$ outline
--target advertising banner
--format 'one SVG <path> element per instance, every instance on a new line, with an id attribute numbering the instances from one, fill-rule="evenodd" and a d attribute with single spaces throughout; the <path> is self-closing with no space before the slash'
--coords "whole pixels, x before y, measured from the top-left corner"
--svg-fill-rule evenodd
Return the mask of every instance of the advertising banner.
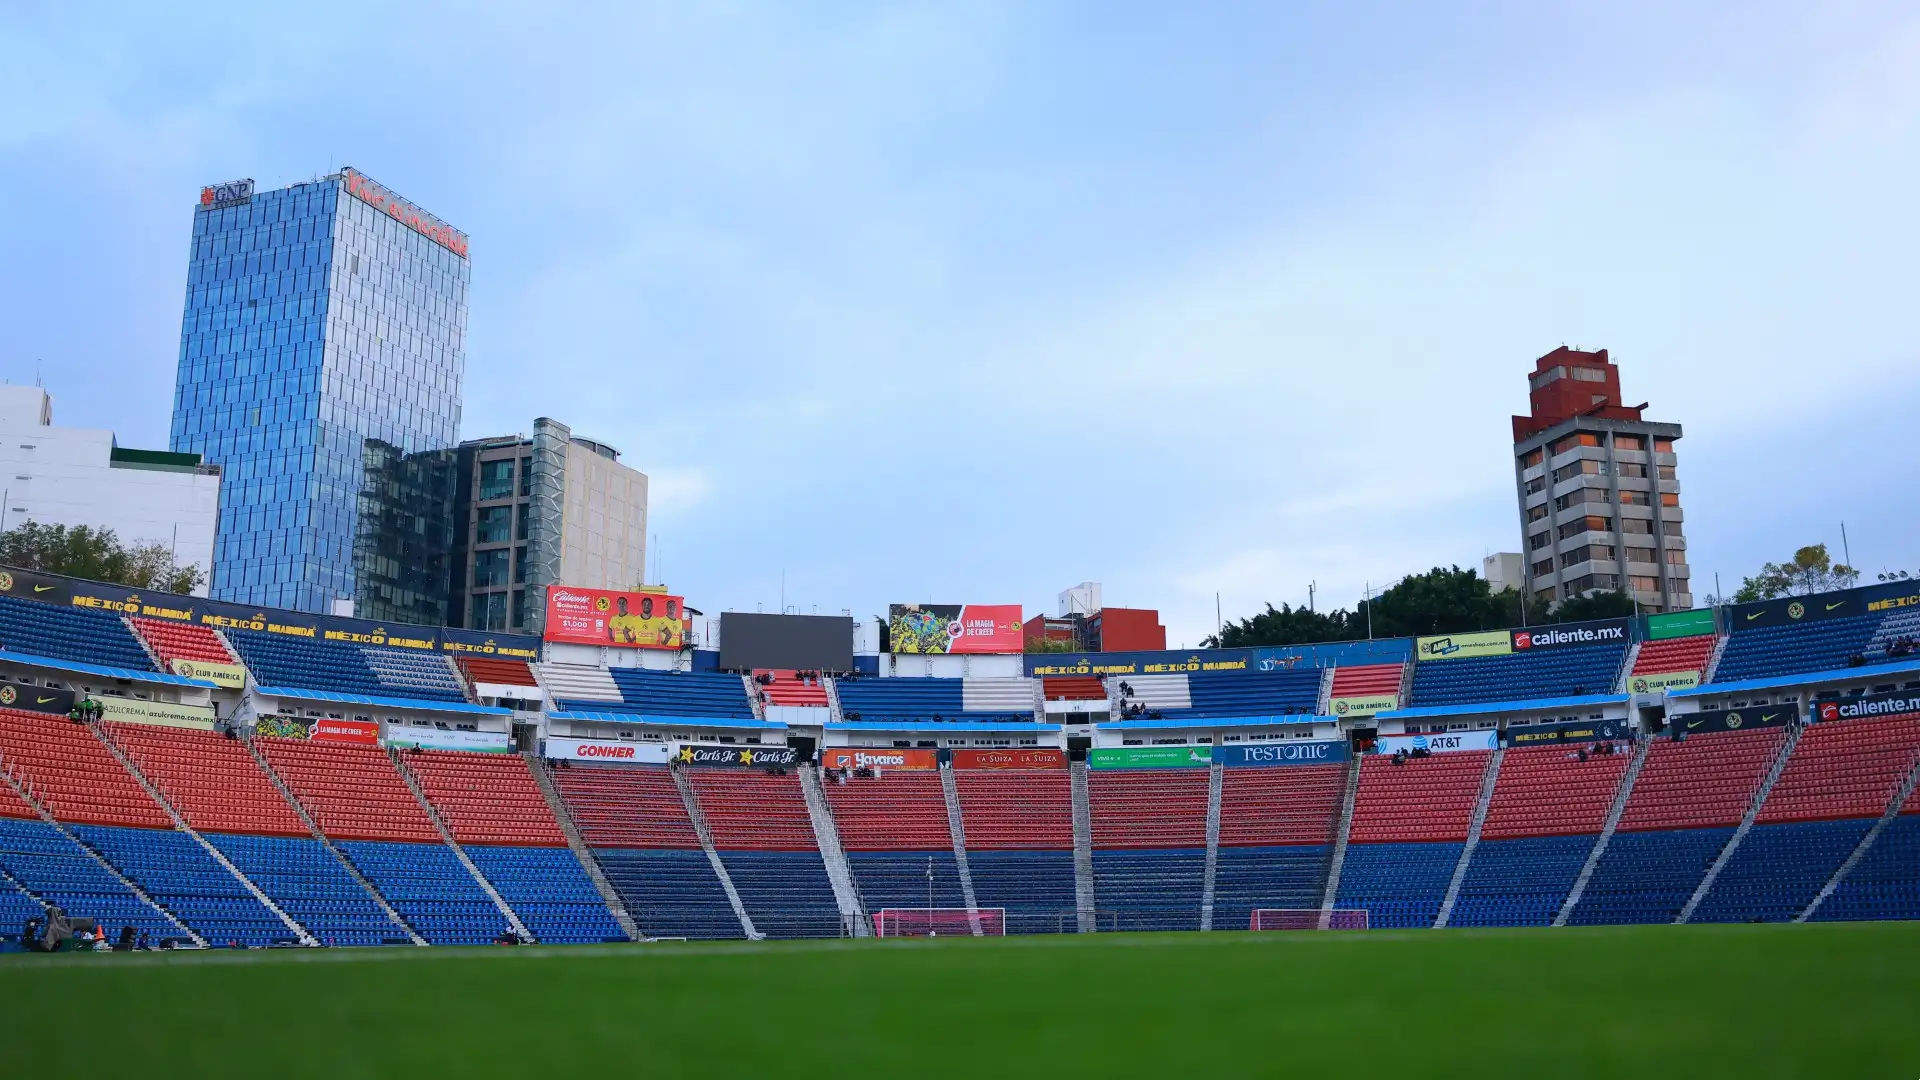
<path id="1" fill-rule="evenodd" d="M 1672 689 L 1689 689 L 1699 686 L 1701 673 L 1697 671 L 1684 671 L 1630 676 L 1628 682 L 1629 692 L 1635 694 L 1655 693 Z"/>
<path id="2" fill-rule="evenodd" d="M 672 758 L 685 765 L 706 766 L 769 767 L 794 767 L 802 761 L 796 748 L 787 746 L 716 745 L 683 744 L 677 748 Z"/>
<path id="3" fill-rule="evenodd" d="M 834 769 L 848 769 L 867 768 L 878 770 L 933 770 L 938 768 L 936 753 L 933 749 L 839 748 L 825 748 L 821 751 L 823 767 Z"/>
<path id="4" fill-rule="evenodd" d="M 1662 640 L 1710 634 L 1716 631 L 1715 613 L 1712 609 L 1698 609 L 1650 616 L 1646 620 L 1648 640 Z"/>
<path id="5" fill-rule="evenodd" d="M 1573 742 L 1617 741 L 1629 738 L 1627 722 L 1622 718 L 1593 721 L 1540 724 L 1509 727 L 1506 733 L 1508 745 L 1514 747 Z"/>
<path id="6" fill-rule="evenodd" d="M 177 675 L 209 681 L 220 687 L 230 689 L 244 689 L 246 677 L 243 665 L 176 658 L 171 661 L 172 672 Z"/>
<path id="7" fill-rule="evenodd" d="M 389 746 L 400 748 L 442 749 L 497 753 L 511 753 L 508 732 L 458 730 L 390 724 L 386 741 Z"/>
<path id="8" fill-rule="evenodd" d="M 1624 618 L 1552 625 L 1511 631 L 1512 650 L 1516 652 L 1602 644 L 1626 644 L 1629 639 L 1629 621 Z"/>
<path id="9" fill-rule="evenodd" d="M 682 598 L 659 591 L 622 591 L 553 586 L 548 587 L 545 638 L 549 642 L 642 649 L 678 650 L 683 646 L 689 626 Z"/>
<path id="10" fill-rule="evenodd" d="M 1728 629 L 1733 632 L 1769 626 L 1785 625 L 1867 614 L 1880 614 L 1907 607 L 1920 606 L 1920 586 L 1910 580 L 1800 597 L 1786 597 L 1750 604 L 1735 605 L 1728 614 Z"/>
<path id="11" fill-rule="evenodd" d="M 1211 747 L 1200 745 L 1175 746 L 1100 748 L 1089 750 L 1089 764 L 1092 769 L 1107 769 L 1159 768 L 1209 766 L 1212 760 Z"/>
<path id="12" fill-rule="evenodd" d="M 313 741 L 375 746 L 380 744 L 380 724 L 376 721 L 346 720 L 326 718 L 308 720 L 308 738 Z"/>
<path id="13" fill-rule="evenodd" d="M 1689 735 L 1714 733 L 1784 726 L 1800 716 L 1800 705 L 1777 705 L 1705 712 L 1670 718 L 1670 731 L 1677 729 Z M 1916 710 L 1920 712 L 1920 703 L 1916 703 Z"/>
<path id="14" fill-rule="evenodd" d="M 23 710 L 67 716 L 76 702 L 75 694 L 69 690 L 8 683 L 0 685 L 0 708 Z"/>
<path id="15" fill-rule="evenodd" d="M 1416 639 L 1416 658 L 1421 661 L 1502 655 L 1512 652 L 1513 637 L 1507 630 L 1422 637 Z"/>
<path id="16" fill-rule="evenodd" d="M 256 737 L 264 737 L 294 739 L 309 739 L 311 725 L 307 720 L 293 717 L 276 715 L 263 715 L 257 719 L 254 731 Z"/>
<path id="17" fill-rule="evenodd" d="M 1067 763 L 1065 752 L 1059 749 L 1027 748 L 1010 749 L 956 749 L 952 751 L 953 768 L 986 769 L 1040 769 L 1065 767 Z"/>
<path id="18" fill-rule="evenodd" d="M 1230 744 L 1213 747 L 1212 761 L 1229 767 L 1318 765 L 1343 763 L 1350 758 L 1350 747 L 1345 741 L 1300 741 L 1259 744 Z"/>
<path id="19" fill-rule="evenodd" d="M 947 605 L 893 604 L 889 606 L 888 626 L 890 651 L 899 654 L 1017 654 L 1024 652 L 1021 605 Z"/>
<path id="20" fill-rule="evenodd" d="M 548 759 L 570 761 L 602 761 L 620 763 L 653 764 L 666 764 L 672 753 L 670 746 L 664 743 L 637 743 L 621 741 L 550 737 L 544 740 L 543 755 Z"/>
<path id="21" fill-rule="evenodd" d="M 1329 701 L 1330 714 L 1338 717 L 1357 716 L 1371 716 L 1377 713 L 1392 711 L 1399 707 L 1399 698 L 1397 694 L 1377 694 L 1373 695 L 1334 698 Z"/>
<path id="22" fill-rule="evenodd" d="M 449 628 L 416 626 L 254 607 L 165 592 L 136 590 L 122 586 L 0 567 L 0 593 L 56 604 L 159 620 L 265 633 L 300 640 L 332 641 L 398 649 L 538 661 L 539 639 L 528 636 Z"/>
<path id="23" fill-rule="evenodd" d="M 1820 721 L 1846 720 L 1920 713 L 1920 693 L 1892 693 L 1815 702 L 1813 715 Z M 1792 706 L 1778 706 L 1784 709 Z"/>
<path id="24" fill-rule="evenodd" d="M 1156 674 L 1262 672 L 1333 666 L 1404 662 L 1413 654 L 1411 638 L 1237 649 L 1175 650 L 1099 653 L 1031 654 L 1026 657 L 1026 673 L 1031 676 L 1132 675 Z"/>
<path id="25" fill-rule="evenodd" d="M 1487 730 L 1425 734 L 1380 736 L 1375 743 L 1381 753 L 1389 754 L 1402 750 L 1410 752 L 1421 748 L 1433 753 L 1497 749 L 1498 731 Z"/>
<path id="26" fill-rule="evenodd" d="M 215 713 L 211 706 L 187 705 L 108 696 L 96 699 L 102 707 L 102 717 L 106 720 L 211 731 L 214 727 Z"/>

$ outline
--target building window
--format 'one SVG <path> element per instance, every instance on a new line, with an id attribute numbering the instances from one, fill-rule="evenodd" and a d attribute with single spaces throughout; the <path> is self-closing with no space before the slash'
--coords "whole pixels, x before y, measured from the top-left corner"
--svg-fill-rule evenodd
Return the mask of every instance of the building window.
<path id="1" fill-rule="evenodd" d="M 527 540 L 529 535 L 530 507 L 522 505 L 519 510 L 515 531 L 515 539 L 523 542 Z"/>
<path id="2" fill-rule="evenodd" d="M 1614 445 L 1617 450 L 1645 451 L 1646 443 L 1644 436 L 1617 434 L 1614 437 Z"/>
<path id="3" fill-rule="evenodd" d="M 1552 588 L 1545 588 L 1537 591 L 1535 595 L 1537 601 L 1544 603 L 1550 603 L 1557 599 L 1556 590 Z"/>
<path id="4" fill-rule="evenodd" d="M 476 552 L 474 558 L 473 585 L 479 587 L 506 585 L 510 570 L 509 561 L 509 552 L 506 548 Z"/>
<path id="5" fill-rule="evenodd" d="M 1667 507 L 1677 508 L 1679 505 L 1679 498 L 1677 493 L 1662 493 L 1660 496 L 1660 506 Z"/>
<path id="6" fill-rule="evenodd" d="M 1555 499 L 1554 504 L 1556 510 L 1565 510 L 1575 506 L 1586 504 L 1604 504 L 1608 501 L 1606 492 L 1599 488 L 1583 487 Z"/>
<path id="7" fill-rule="evenodd" d="M 1559 483 L 1580 475 L 1602 475 L 1604 471 L 1602 463 L 1592 459 L 1582 459 L 1556 470 L 1553 475 L 1554 483 Z"/>
<path id="8" fill-rule="evenodd" d="M 470 628 L 482 630 L 506 630 L 507 593 L 487 593 L 473 595 L 469 624 Z"/>
<path id="9" fill-rule="evenodd" d="M 1554 569 L 1553 559 L 1548 559 L 1533 563 L 1533 571 L 1536 576 L 1544 576 L 1552 573 Z"/>
<path id="10" fill-rule="evenodd" d="M 1536 449 L 1522 456 L 1521 462 L 1523 469 L 1539 465 L 1542 463 L 1544 456 L 1543 450 Z"/>
<path id="11" fill-rule="evenodd" d="M 513 472 L 514 462 L 511 458 L 480 462 L 480 486 L 479 499 L 488 500 L 507 497 L 513 493 Z"/>
<path id="12" fill-rule="evenodd" d="M 1549 515 L 1550 511 L 1547 504 L 1543 503 L 1529 508 L 1527 512 L 1527 520 L 1530 522 L 1537 521 L 1545 518 Z"/>
<path id="13" fill-rule="evenodd" d="M 1654 451 L 1657 453 L 1670 454 L 1674 452 L 1673 443 L 1672 439 L 1662 438 L 1656 438 L 1654 441 Z"/>
<path id="14" fill-rule="evenodd" d="M 526 594 L 524 590 L 517 589 L 512 592 L 511 607 L 511 629 L 520 630 L 527 626 L 526 613 Z"/>
<path id="15" fill-rule="evenodd" d="M 1546 486 L 1546 482 L 1544 477 L 1536 477 L 1527 481 L 1525 485 L 1525 494 L 1530 495 L 1541 492 Z"/>
<path id="16" fill-rule="evenodd" d="M 1649 592 L 1659 592 L 1659 582 L 1656 577 L 1636 575 L 1631 575 L 1628 580 L 1630 588 L 1636 591 Z"/>
<path id="17" fill-rule="evenodd" d="M 1665 536 L 1678 538 L 1683 537 L 1682 526 L 1682 522 L 1671 520 L 1667 520 L 1662 523 L 1661 533 Z"/>
<path id="18" fill-rule="evenodd" d="M 1606 374 L 1603 369 L 1587 367 L 1575 366 L 1571 369 L 1571 377 L 1577 381 L 1606 382 Z"/>
<path id="19" fill-rule="evenodd" d="M 512 527 L 513 507 L 509 505 L 484 507 L 479 510 L 476 532 L 476 543 L 507 543 Z"/>
<path id="20" fill-rule="evenodd" d="M 1538 550 L 1550 546 L 1553 542 L 1552 532 L 1542 532 L 1529 537 L 1530 550 Z"/>
<path id="21" fill-rule="evenodd" d="M 1650 505 L 1649 492 L 1624 489 L 1619 492 L 1619 500 L 1622 505 Z"/>
<path id="22" fill-rule="evenodd" d="M 1653 531 L 1653 523 L 1648 519 L 1629 518 L 1623 519 L 1621 531 L 1625 534 L 1632 535 L 1651 535 Z"/>
<path id="23" fill-rule="evenodd" d="M 1577 594 L 1598 590 L 1613 591 L 1618 589 L 1618 576 L 1613 574 L 1592 574 L 1574 580 L 1568 585 L 1570 593 Z"/>
<path id="24" fill-rule="evenodd" d="M 524 584 L 526 580 L 528 553 L 528 548 L 524 545 L 514 548 L 514 565 L 513 578 L 516 585 Z"/>
<path id="25" fill-rule="evenodd" d="M 1628 547 L 1626 551 L 1628 563 L 1651 564 L 1655 562 L 1655 553 L 1652 548 Z"/>
<path id="26" fill-rule="evenodd" d="M 1563 568 L 1570 567 L 1586 561 L 1612 561 L 1614 557 L 1614 548 L 1610 545 L 1588 545 L 1561 554 L 1561 564 Z"/>
<path id="27" fill-rule="evenodd" d="M 1670 565 L 1681 565 L 1686 562 L 1684 550 L 1668 549 L 1664 553 L 1666 562 Z"/>
<path id="28" fill-rule="evenodd" d="M 1531 386 L 1535 389 L 1542 388 L 1553 383 L 1566 376 L 1568 370 L 1563 366 L 1556 366 L 1545 371 L 1535 373 L 1531 378 Z"/>
<path id="29" fill-rule="evenodd" d="M 528 456 L 519 459 L 519 495 L 523 498 L 531 497 L 532 475 L 532 458 Z"/>
<path id="30" fill-rule="evenodd" d="M 1659 480 L 1668 481 L 1672 481 L 1676 479 L 1676 470 L 1675 466 L 1663 465 L 1658 467 L 1657 472 Z"/>
<path id="31" fill-rule="evenodd" d="M 1616 466 L 1618 475 L 1623 478 L 1645 479 L 1648 475 L 1648 470 L 1646 464 L 1636 463 L 1620 463 Z"/>
<path id="32" fill-rule="evenodd" d="M 1590 433 L 1578 433 L 1563 438 L 1552 445 L 1552 452 L 1555 456 L 1580 447 L 1598 447 L 1600 443 L 1597 435 Z"/>

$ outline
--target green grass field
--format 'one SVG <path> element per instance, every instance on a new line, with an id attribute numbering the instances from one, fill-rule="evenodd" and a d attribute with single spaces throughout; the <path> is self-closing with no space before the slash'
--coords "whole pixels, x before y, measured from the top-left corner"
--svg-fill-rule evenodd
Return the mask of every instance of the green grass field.
<path id="1" fill-rule="evenodd" d="M 1920 1077 L 1920 923 L 1423 932 L 1074 936 L 1021 939 L 626 946 L 487 950 L 413 949 L 0 958 L 0 1000 L 11 1023 L 0 1076 L 248 1077 L 653 1075 L 720 1077 L 814 1076 L 1191 1076 Z"/>

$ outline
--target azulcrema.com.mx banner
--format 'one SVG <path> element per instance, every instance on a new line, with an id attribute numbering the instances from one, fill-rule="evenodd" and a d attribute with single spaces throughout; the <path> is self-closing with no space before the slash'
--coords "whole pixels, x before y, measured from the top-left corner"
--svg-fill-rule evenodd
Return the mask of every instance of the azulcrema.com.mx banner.
<path id="1" fill-rule="evenodd" d="M 894 654 L 1018 654 L 1024 651 L 1021 605 L 980 605 L 894 604 L 889 606 L 889 648 Z"/>
<path id="2" fill-rule="evenodd" d="M 677 650 L 683 647 L 688 626 L 683 598 L 660 591 L 623 591 L 553 586 L 547 589 L 547 611 L 544 635 L 547 642 L 641 649 Z"/>

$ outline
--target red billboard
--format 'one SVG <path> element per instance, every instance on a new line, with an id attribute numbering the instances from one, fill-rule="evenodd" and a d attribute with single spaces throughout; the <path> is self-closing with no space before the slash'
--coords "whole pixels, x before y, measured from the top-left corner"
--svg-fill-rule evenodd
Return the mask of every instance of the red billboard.
<path id="1" fill-rule="evenodd" d="M 982 605 L 894 604 L 889 607 L 889 649 L 896 654 L 1017 654 L 1025 652 L 1020 605 Z"/>
<path id="2" fill-rule="evenodd" d="M 377 721 L 353 721 L 337 719 L 319 719 L 312 721 L 308 736 L 311 741 L 343 743 L 372 746 L 380 745 L 380 727 Z"/>
<path id="3" fill-rule="evenodd" d="M 1065 751 L 1057 749 L 1026 748 L 1022 749 L 956 749 L 952 751 L 953 767 L 973 769 L 1039 769 L 1064 767 L 1066 763 Z"/>
<path id="4" fill-rule="evenodd" d="M 690 625 L 683 598 L 660 591 L 617 591 L 551 585 L 548 589 L 544 639 L 549 642 L 643 649 L 677 650 L 683 647 Z"/>
<path id="5" fill-rule="evenodd" d="M 936 751 L 929 749 L 845 748 L 826 748 L 821 751 L 823 767 L 833 769 L 869 768 L 877 770 L 933 770 L 938 768 Z"/>

